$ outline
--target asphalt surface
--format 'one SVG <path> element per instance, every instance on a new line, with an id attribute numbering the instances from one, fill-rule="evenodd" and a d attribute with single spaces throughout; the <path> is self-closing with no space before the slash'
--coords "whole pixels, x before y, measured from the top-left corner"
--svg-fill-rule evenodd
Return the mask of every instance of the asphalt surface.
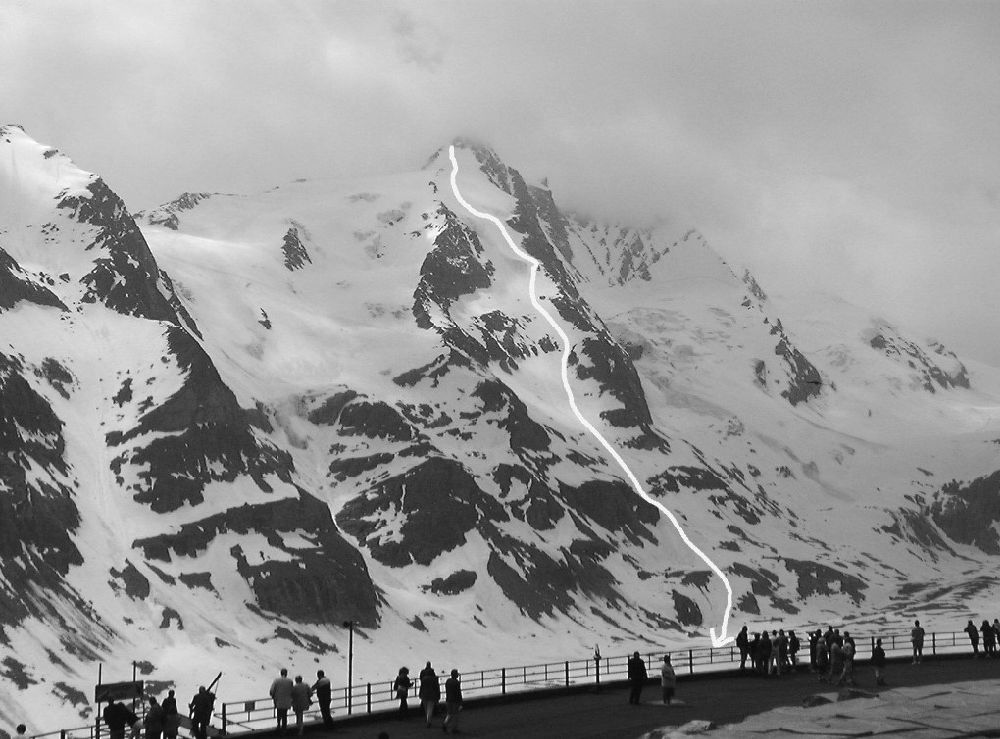
<path id="1" fill-rule="evenodd" d="M 641 705 L 629 705 L 627 687 L 621 683 L 602 686 L 601 690 L 530 698 L 512 696 L 502 700 L 488 699 L 468 702 L 460 715 L 459 736 L 526 739 L 573 737 L 577 739 L 634 739 L 648 731 L 670 725 L 678 726 L 693 720 L 709 720 L 721 726 L 779 706 L 801 705 L 808 696 L 837 690 L 806 671 L 774 678 L 735 675 L 682 677 L 678 680 L 677 705 L 665 706 L 660 701 L 660 688 L 651 681 L 643 691 Z M 983 679 L 1000 679 L 1000 659 L 928 658 L 920 665 L 892 661 L 886 669 L 887 688 L 875 689 L 872 667 L 860 663 L 856 669 L 856 688 L 874 693 L 882 689 Z M 332 731 L 309 725 L 306 730 L 309 739 L 376 739 L 383 730 L 392 739 L 409 739 L 442 736 L 440 715 L 435 717 L 432 729 L 427 728 L 412 699 L 410 713 L 405 717 L 378 715 L 341 720 Z M 257 732 L 254 736 L 278 736 L 270 732 Z M 850 713 L 850 702 L 844 704 L 845 713 Z"/>

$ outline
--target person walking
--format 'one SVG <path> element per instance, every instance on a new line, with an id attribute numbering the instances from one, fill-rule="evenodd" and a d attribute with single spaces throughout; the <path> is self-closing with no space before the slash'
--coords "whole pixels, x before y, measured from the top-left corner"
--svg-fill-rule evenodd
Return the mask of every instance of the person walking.
<path id="1" fill-rule="evenodd" d="M 324 670 L 317 670 L 317 681 L 312 685 L 311 690 L 315 694 L 320 710 L 323 723 L 326 728 L 333 728 L 333 722 L 330 710 L 332 692 L 330 679 L 325 676 Z"/>
<path id="2" fill-rule="evenodd" d="M 425 667 L 419 674 L 419 690 L 418 695 L 421 702 L 421 707 L 425 718 L 426 726 L 430 727 L 434 713 L 441 696 L 440 683 L 438 678 L 429 660 Z"/>
<path id="3" fill-rule="evenodd" d="M 749 645 L 748 628 L 745 624 L 737 636 L 735 641 L 740 653 L 740 671 L 745 673 L 746 662 L 749 651 Z"/>
<path id="4" fill-rule="evenodd" d="M 627 666 L 627 677 L 630 686 L 629 701 L 630 705 L 639 705 L 643 686 L 648 677 L 645 664 L 641 658 L 638 651 L 635 651 L 632 656 L 628 659 Z"/>
<path id="5" fill-rule="evenodd" d="M 872 651 L 871 663 L 874 669 L 875 682 L 876 686 L 885 686 L 886 684 L 883 675 L 884 669 L 886 662 L 886 656 L 882 644 L 881 638 L 877 638 L 876 643 Z"/>
<path id="6" fill-rule="evenodd" d="M 149 706 L 144 719 L 144 735 L 145 739 L 160 739 L 163 732 L 164 716 L 163 709 L 155 697 L 149 696 Z"/>
<path id="7" fill-rule="evenodd" d="M 969 636 L 973 651 L 973 657 L 978 659 L 979 653 L 979 644 L 980 638 L 979 631 L 970 618 L 964 630 Z"/>
<path id="8" fill-rule="evenodd" d="M 408 709 L 408 702 L 407 702 L 409 690 L 412 686 L 412 681 L 409 677 L 409 669 L 405 666 L 400 668 L 393 685 L 397 699 L 399 700 L 399 705 L 398 710 L 401 716 L 405 714 Z"/>
<path id="9" fill-rule="evenodd" d="M 458 718 L 463 706 L 463 699 L 462 695 L 459 671 L 456 669 L 452 669 L 449 677 L 445 683 L 445 694 L 447 715 L 444 720 L 442 728 L 445 733 L 458 733 Z"/>
<path id="10" fill-rule="evenodd" d="M 304 713 L 308 710 L 311 705 L 311 691 L 309 685 L 304 683 L 301 675 L 297 675 L 291 691 L 291 698 L 292 708 L 296 717 L 296 727 L 298 735 L 302 735 L 304 730 Z"/>
<path id="11" fill-rule="evenodd" d="M 922 654 L 925 631 L 920 625 L 919 620 L 915 620 L 913 629 L 911 631 L 911 641 L 913 652 L 913 664 L 919 664 L 922 660 Z"/>
<path id="12" fill-rule="evenodd" d="M 674 668 L 672 664 L 670 655 L 666 654 L 663 658 L 663 664 L 661 668 L 661 686 L 663 703 L 669 706 L 674 695 L 676 686 L 676 676 Z"/>
<path id="13" fill-rule="evenodd" d="M 204 686 L 200 686 L 198 692 L 193 698 L 189 706 L 189 716 L 192 722 L 192 733 L 195 739 L 207 739 L 208 730 L 214 709 L 215 695 Z"/>
<path id="14" fill-rule="evenodd" d="M 292 680 L 287 677 L 288 672 L 286 668 L 281 668 L 279 677 L 273 681 L 269 691 L 276 713 L 276 729 L 283 733 L 287 733 L 287 715 L 288 711 L 292 706 L 292 690 L 293 684 Z"/>

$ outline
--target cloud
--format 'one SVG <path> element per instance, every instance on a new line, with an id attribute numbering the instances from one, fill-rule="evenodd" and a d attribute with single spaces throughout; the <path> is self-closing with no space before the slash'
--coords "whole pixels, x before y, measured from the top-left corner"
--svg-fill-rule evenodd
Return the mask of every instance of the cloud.
<path id="1" fill-rule="evenodd" d="M 1000 348 L 989 339 L 1000 327 L 1000 312 L 984 308 L 1000 270 L 1000 192 L 996 172 L 1000 143 L 1000 4 L 983 2 L 744 2 L 550 0 L 377 2 L 156 1 L 8 2 L 0 37 L 0 95 L 6 118 L 72 155 L 81 166 L 102 173 L 136 210 L 161 202 L 184 190 L 258 191 L 299 176 L 360 175 L 413 168 L 458 133 L 485 140 L 530 177 L 547 177 L 561 203 L 606 218 L 691 224 L 701 229 L 732 263 L 752 266 L 768 287 L 828 288 L 958 343 L 957 348 L 1000 363 Z"/>

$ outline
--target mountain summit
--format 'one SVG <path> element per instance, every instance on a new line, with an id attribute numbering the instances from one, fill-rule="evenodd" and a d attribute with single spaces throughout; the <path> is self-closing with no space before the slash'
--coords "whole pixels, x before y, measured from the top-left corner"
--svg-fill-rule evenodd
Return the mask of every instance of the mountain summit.
<path id="1" fill-rule="evenodd" d="M 226 672 L 226 699 L 255 695 L 275 665 L 316 661 L 331 674 L 346 673 L 343 622 L 355 622 L 365 657 L 354 664 L 357 679 L 374 680 L 429 658 L 469 668 L 588 654 L 595 643 L 665 649 L 703 639 L 720 619 L 721 588 L 657 509 L 636 495 L 619 469 L 570 411 L 560 377 L 561 339 L 533 308 L 527 268 L 492 227 L 467 213 L 451 192 L 449 158 L 438 153 L 419 171 L 363 181 L 295 181 L 256 195 L 189 193 L 134 218 L 108 185 L 15 127 L 0 128 L 0 525 L 0 662 L 18 690 L 0 696 L 0 715 L 10 718 L 44 707 L 56 727 L 93 719 L 88 697 L 96 661 L 113 677 L 137 662 L 154 688 L 195 689 L 191 664 Z M 641 229 L 567 216 L 548 187 L 529 182 L 488 147 L 462 140 L 456 147 L 462 196 L 504 222 L 521 248 L 540 262 L 536 291 L 570 338 L 569 376 L 582 414 L 610 440 L 653 498 L 668 507 L 734 583 L 736 620 L 808 626 L 835 613 L 856 624 L 908 618 L 916 607 L 964 615 L 988 597 L 997 556 L 995 447 L 1000 375 L 989 367 L 969 367 L 939 343 L 920 341 L 854 307 L 818 296 L 787 310 L 747 273 L 739 278 L 696 230 Z"/>

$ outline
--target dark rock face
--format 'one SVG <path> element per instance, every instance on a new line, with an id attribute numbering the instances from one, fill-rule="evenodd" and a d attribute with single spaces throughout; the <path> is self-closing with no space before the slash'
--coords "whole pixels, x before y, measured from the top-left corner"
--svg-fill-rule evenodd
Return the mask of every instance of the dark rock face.
<path id="1" fill-rule="evenodd" d="M 493 267 L 488 261 L 484 264 L 481 260 L 484 250 L 475 231 L 464 226 L 450 209 L 441 204 L 438 213 L 446 219 L 446 226 L 435 238 L 434 247 L 426 256 L 420 271 L 420 281 L 414 295 L 415 302 L 413 310 L 419 325 L 424 328 L 430 327 L 427 317 L 428 302 L 434 302 L 446 310 L 451 303 L 460 297 L 488 287 L 492 284 Z"/>
<path id="2" fill-rule="evenodd" d="M 178 213 L 192 209 L 201 201 L 212 196 L 208 193 L 195 193 L 185 192 L 174 200 L 148 213 L 137 214 L 144 216 L 150 225 L 160 225 L 173 230 L 177 230 L 179 225 Z"/>
<path id="3" fill-rule="evenodd" d="M 178 319 L 169 301 L 160 291 L 157 284 L 159 270 L 143 236 L 128 213 L 123 202 L 99 177 L 87 186 L 89 196 L 67 196 L 58 201 L 57 208 L 70 210 L 71 217 L 80 223 L 94 225 L 99 230 L 92 245 L 103 252 L 95 261 L 95 267 L 80 280 L 87 288 L 83 298 L 84 302 L 99 302 L 120 313 L 179 324 Z"/>
<path id="4" fill-rule="evenodd" d="M 285 268 L 291 271 L 304 268 L 306 262 L 312 263 L 312 261 L 305 246 L 301 241 L 299 235 L 299 229 L 295 227 L 290 227 L 284 236 L 282 250 Z"/>
<path id="5" fill-rule="evenodd" d="M 929 508 L 929 513 L 934 522 L 954 541 L 975 546 L 988 554 L 995 555 L 1000 554 L 1000 538 L 995 527 L 1000 520 L 1000 471 L 965 483 L 951 481 L 942 488 Z"/>
<path id="6" fill-rule="evenodd" d="M 590 359 L 592 366 L 577 364 L 576 373 L 579 378 L 584 380 L 592 378 L 600 382 L 602 389 L 611 394 L 622 403 L 623 407 L 616 410 L 603 412 L 602 417 L 614 426 L 621 427 L 639 426 L 648 428 L 652 421 L 639 376 L 627 352 L 605 332 L 601 332 L 598 338 L 587 337 L 580 344 L 580 352 Z M 570 358 L 571 365 L 576 357 L 575 352 Z"/>
<path id="7" fill-rule="evenodd" d="M 271 545 L 290 556 L 290 560 L 262 561 L 257 552 L 246 552 L 237 544 L 229 550 L 236 569 L 253 590 L 260 608 L 303 623 L 339 624 L 343 619 L 352 619 L 371 628 L 378 624 L 378 596 L 362 558 L 339 534 L 326 505 L 301 489 L 298 498 L 287 498 L 267 503 L 235 507 L 197 522 L 181 526 L 178 532 L 135 541 L 133 547 L 142 550 L 147 559 L 169 561 L 176 557 L 196 557 L 219 535 L 230 532 L 239 534 L 264 533 Z M 281 532 L 305 531 L 312 546 L 304 548 L 285 545 Z"/>
<path id="8" fill-rule="evenodd" d="M 404 566 L 413 562 L 427 566 L 438 556 L 466 543 L 468 534 L 484 522 L 503 522 L 511 519 L 499 503 L 480 489 L 472 475 L 458 462 L 434 457 L 401 474 L 381 482 L 370 492 L 347 503 L 337 517 L 337 523 L 347 532 L 359 539 L 381 563 L 391 566 Z M 404 520 L 400 528 L 400 541 L 383 540 L 380 521 L 397 517 Z"/>
<path id="9" fill-rule="evenodd" d="M 375 439 L 383 439 L 397 441 L 410 441 L 414 435 L 412 429 L 401 414 L 386 403 L 380 401 L 375 403 L 361 400 L 357 400 L 346 405 L 340 412 L 338 421 L 342 435 L 360 435 Z"/>
<path id="10" fill-rule="evenodd" d="M 186 374 L 183 386 L 165 402 L 142 416 L 138 425 L 126 433 L 109 434 L 107 440 L 110 447 L 123 447 L 123 452 L 111 462 L 113 471 L 118 475 L 125 464 L 139 467 L 141 483 L 133 486 L 135 500 L 149 504 L 154 511 L 161 513 L 175 510 L 186 503 L 194 505 L 202 502 L 204 485 L 213 480 L 231 481 L 242 475 L 251 476 L 262 489 L 268 489 L 263 477 L 271 473 L 288 482 L 292 468 L 291 456 L 256 437 L 252 429 L 250 415 L 239 406 L 231 390 L 225 385 L 211 361 L 198 344 L 182 329 L 171 327 L 167 333 L 170 350 Z M 148 432 L 177 432 L 155 438 L 145 446 L 134 446 L 128 443 Z"/>
<path id="11" fill-rule="evenodd" d="M 935 392 L 935 386 L 945 389 L 959 387 L 969 389 L 970 385 L 967 370 L 954 354 L 937 342 L 930 344 L 935 353 L 958 367 L 950 372 L 939 366 L 935 360 L 918 346 L 887 329 L 883 329 L 872 338 L 869 342 L 873 349 L 880 351 L 893 360 L 904 364 L 917 373 L 924 389 L 931 393 Z"/>
<path id="12" fill-rule="evenodd" d="M 636 495 L 628 485 L 621 481 L 591 480 L 576 487 L 560 484 L 560 494 L 569 507 L 586 516 L 595 523 L 610 531 L 622 533 L 632 544 L 641 545 L 643 539 L 651 543 L 657 542 L 650 528 L 655 526 L 660 520 L 660 513 L 657 508 Z"/>
<path id="13" fill-rule="evenodd" d="M 474 571 L 468 570 L 459 570 L 444 578 L 434 578 L 429 588 L 433 593 L 444 595 L 455 595 L 471 588 L 477 580 L 477 575 Z"/>
<path id="14" fill-rule="evenodd" d="M 701 610 L 694 601 L 677 590 L 673 590 L 672 595 L 673 603 L 677 618 L 680 623 L 685 626 L 700 626 L 703 622 L 703 616 Z"/>
<path id="15" fill-rule="evenodd" d="M 860 605 L 865 599 L 863 591 L 869 587 L 862 579 L 826 565 L 786 558 L 781 558 L 786 567 L 797 576 L 798 580 L 797 590 L 800 597 L 804 599 L 812 595 L 831 595 L 842 593 L 850 596 L 855 605 Z"/>
<path id="16" fill-rule="evenodd" d="M 524 450 L 542 451 L 549 449 L 550 437 L 543 427 L 530 418 L 527 407 L 507 386 L 497 380 L 491 379 L 481 381 L 471 395 L 482 400 L 484 412 L 497 412 L 506 411 L 506 416 L 497 422 L 498 427 L 506 430 L 510 435 L 510 448 L 516 452 Z"/>
<path id="17" fill-rule="evenodd" d="M 12 308 L 22 301 L 58 308 L 65 311 L 66 307 L 52 291 L 30 280 L 18 264 L 7 252 L 0 248 L 0 312 Z"/>
<path id="18" fill-rule="evenodd" d="M 779 338 L 775 348 L 775 353 L 785 364 L 790 376 L 789 383 L 786 388 L 781 391 L 781 395 L 793 406 L 801 402 L 806 402 L 812 397 L 819 397 L 823 384 L 821 375 L 814 365 L 790 342 L 779 321 L 771 327 L 771 333 Z"/>

